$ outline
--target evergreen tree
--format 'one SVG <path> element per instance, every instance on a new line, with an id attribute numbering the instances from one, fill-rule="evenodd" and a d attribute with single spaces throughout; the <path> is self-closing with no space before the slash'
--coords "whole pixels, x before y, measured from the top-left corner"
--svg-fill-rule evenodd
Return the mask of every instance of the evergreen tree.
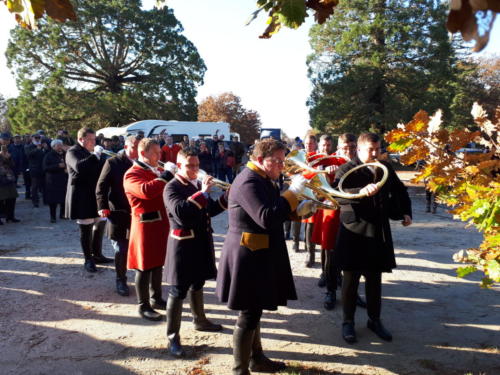
<path id="1" fill-rule="evenodd" d="M 415 0 L 410 2 L 399 0 L 341 0 L 333 17 L 326 24 L 313 26 L 310 33 L 310 41 L 314 53 L 308 58 L 309 74 L 313 84 L 313 90 L 308 102 L 311 118 L 311 126 L 322 131 L 329 129 L 335 133 L 349 131 L 357 133 L 368 130 L 384 133 L 402 122 L 407 122 L 420 108 L 432 113 L 439 107 L 446 111 L 453 98 L 454 92 L 451 86 L 456 80 L 457 45 L 450 41 L 444 26 L 447 8 L 442 2 L 435 0 Z"/>
<path id="2" fill-rule="evenodd" d="M 142 10 L 140 0 L 81 0 L 74 2 L 78 17 L 77 21 L 60 24 L 52 20 L 40 20 L 40 30 L 33 31 L 17 28 L 12 31 L 7 53 L 8 65 L 16 70 L 19 97 L 9 102 L 9 117 L 14 127 L 22 131 L 30 129 L 60 127 L 76 129 L 86 124 L 96 128 L 107 126 L 118 126 L 147 118 L 157 118 L 183 120 L 197 120 L 196 87 L 203 82 L 203 76 L 206 68 L 194 45 L 181 34 L 183 30 L 170 8 Z"/>

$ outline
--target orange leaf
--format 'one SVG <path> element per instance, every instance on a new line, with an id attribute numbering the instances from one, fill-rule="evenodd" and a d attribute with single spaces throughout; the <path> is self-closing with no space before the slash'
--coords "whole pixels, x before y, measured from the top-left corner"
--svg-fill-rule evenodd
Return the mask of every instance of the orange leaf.
<path id="1" fill-rule="evenodd" d="M 420 110 L 406 126 L 406 130 L 413 132 L 420 132 L 427 129 L 427 126 L 430 120 L 429 116 L 428 115 L 426 111 Z"/>
<path id="2" fill-rule="evenodd" d="M 73 6 L 69 0 L 45 0 L 45 10 L 48 16 L 60 22 L 64 22 L 66 20 L 76 20 L 76 15 Z"/>

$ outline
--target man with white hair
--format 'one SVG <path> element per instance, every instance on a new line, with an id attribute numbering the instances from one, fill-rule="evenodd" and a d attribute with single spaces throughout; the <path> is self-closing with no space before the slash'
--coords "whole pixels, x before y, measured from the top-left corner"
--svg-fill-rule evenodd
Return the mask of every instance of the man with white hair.
<path id="1" fill-rule="evenodd" d="M 104 149 L 100 146 L 96 146 L 96 135 L 93 129 L 84 127 L 77 132 L 78 143 L 67 150 L 66 161 L 69 177 L 66 198 L 66 217 L 76 221 L 80 229 L 80 240 L 85 260 L 84 267 L 87 272 L 97 272 L 95 263 L 108 263 L 113 260 L 102 255 L 102 238 L 104 233 L 105 223 L 105 219 L 99 217 L 97 210 L 97 204 L 95 192 L 96 187 L 99 176 L 104 163 L 101 159 L 101 154 Z"/>
<path id="2" fill-rule="evenodd" d="M 139 142 L 136 136 L 132 135 L 126 139 L 123 152 L 116 156 L 106 160 L 97 183 L 96 191 L 97 205 L 99 216 L 108 219 L 107 234 L 110 239 L 115 252 L 116 288 L 116 292 L 122 296 L 129 296 L 129 291 L 126 274 L 127 268 L 127 260 L 131 219 L 131 209 L 124 190 L 123 179 L 126 172 L 133 164 L 133 160 L 137 159 L 137 146 Z"/>

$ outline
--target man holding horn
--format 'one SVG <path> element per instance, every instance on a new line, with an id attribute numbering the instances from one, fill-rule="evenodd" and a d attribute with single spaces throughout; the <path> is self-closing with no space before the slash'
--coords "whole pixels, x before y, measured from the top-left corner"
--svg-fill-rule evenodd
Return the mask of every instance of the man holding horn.
<path id="1" fill-rule="evenodd" d="M 298 216 L 304 216 L 311 212 L 312 203 L 308 201 L 298 202 L 298 196 L 304 189 L 306 181 L 301 175 L 294 176 L 289 189 L 281 195 L 276 181 L 283 170 L 285 161 L 285 146 L 280 142 L 273 139 L 266 139 L 256 143 L 252 156 L 252 160 L 234 181 L 229 194 L 229 227 L 227 236 L 222 250 L 217 281 L 217 296 L 223 302 L 227 302 L 229 309 L 240 311 L 233 334 L 233 375 L 248 375 L 249 371 L 276 372 L 286 367 L 284 363 L 273 361 L 266 357 L 262 348 L 260 330 L 260 320 L 264 310 L 275 310 L 280 306 L 285 306 L 288 300 L 293 300 L 297 298 L 284 235 L 283 224 L 295 210 Z"/>
<path id="2" fill-rule="evenodd" d="M 166 274 L 165 278 L 170 287 L 167 305 L 167 335 L 169 352 L 175 356 L 183 356 L 184 352 L 180 340 L 180 331 L 183 301 L 189 293 L 191 311 L 195 330 L 213 332 L 222 330 L 222 325 L 210 322 L 205 315 L 203 297 L 203 287 L 206 280 L 214 279 L 217 273 L 211 223 L 211 217 L 216 216 L 227 208 L 227 191 L 216 200 L 210 198 L 209 193 L 214 184 L 213 177 L 205 174 L 203 178 L 199 178 L 199 160 L 197 151 L 189 147 L 179 151 L 177 155 L 177 165 L 179 169 L 174 179 L 166 187 L 163 195 L 168 214 L 170 229 L 165 266 Z"/>
<path id="3" fill-rule="evenodd" d="M 380 155 L 380 137 L 372 132 L 359 135 L 357 146 L 357 156 L 339 168 L 336 174 L 334 186 L 338 185 L 342 177 L 352 169 L 358 168 L 345 177 L 342 188 L 346 193 L 363 193 L 365 197 L 358 199 L 338 198 L 341 205 L 340 226 L 334 255 L 335 261 L 343 272 L 342 298 L 344 319 L 342 333 L 344 340 L 349 343 L 357 342 L 354 324 L 357 294 L 360 277 L 364 275 L 368 317 L 368 327 L 384 340 L 391 341 L 393 337 L 380 321 L 381 306 L 381 272 L 390 272 L 396 265 L 389 218 L 401 220 L 403 226 L 411 225 L 411 202 L 406 189 L 389 163 L 382 162 L 388 169 L 388 177 L 385 185 L 376 184 L 381 178 L 380 169 L 373 166 L 357 168 L 363 164 L 377 162 Z"/>

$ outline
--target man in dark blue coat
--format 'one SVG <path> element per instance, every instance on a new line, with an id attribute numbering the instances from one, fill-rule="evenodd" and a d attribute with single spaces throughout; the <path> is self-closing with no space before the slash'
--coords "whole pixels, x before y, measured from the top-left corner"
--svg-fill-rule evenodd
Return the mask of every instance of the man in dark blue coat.
<path id="1" fill-rule="evenodd" d="M 31 184 L 31 196 L 32 202 L 34 207 L 39 207 L 39 194 L 43 194 L 44 181 L 43 162 L 44 157 L 46 153 L 42 145 L 41 135 L 37 133 L 32 136 L 32 142 L 25 146 L 25 152 L 28 163 L 28 167 L 30 176 Z"/>
<path id="2" fill-rule="evenodd" d="M 8 150 L 11 155 L 13 161 L 15 166 L 14 172 L 16 177 L 16 184 L 19 176 L 27 167 L 27 162 L 23 144 L 20 135 L 15 135 L 13 138 L 13 142 L 8 146 Z"/>
<path id="3" fill-rule="evenodd" d="M 125 173 L 133 164 L 133 160 L 137 159 L 138 155 L 137 149 L 139 140 L 133 135 L 127 138 L 124 147 L 124 151 L 116 156 L 106 159 L 98 180 L 96 189 L 97 207 L 99 216 L 103 218 L 107 218 L 107 234 L 115 251 L 116 290 L 119 295 L 124 296 L 129 296 L 129 289 L 127 285 L 127 258 L 129 242 L 129 235 L 131 223 L 131 208 L 125 193 L 123 181 Z"/>
<path id="4" fill-rule="evenodd" d="M 405 187 L 389 163 L 382 162 L 389 171 L 387 182 L 381 188 L 376 184 L 382 177 L 381 168 L 368 166 L 356 170 L 346 177 L 342 187 L 344 191 L 352 193 L 364 193 L 366 197 L 358 199 L 338 199 L 341 205 L 340 226 L 334 255 L 335 261 L 343 272 L 342 292 L 344 321 L 342 331 L 343 338 L 349 343 L 356 342 L 354 323 L 358 285 L 361 276 L 365 277 L 365 285 L 369 328 L 386 341 L 392 340 L 392 335 L 382 324 L 380 319 L 381 307 L 381 272 L 390 272 L 396 265 L 389 219 L 401 220 L 404 227 L 411 224 L 411 202 Z M 380 154 L 380 137 L 372 132 L 359 135 L 357 146 L 357 156 L 339 168 L 336 174 L 335 187 L 348 171 L 364 163 L 376 162 Z"/>
<path id="5" fill-rule="evenodd" d="M 167 333 L 170 353 L 176 356 L 184 355 L 180 340 L 179 334 L 183 301 L 189 291 L 190 299 L 190 305 L 193 316 L 195 329 L 201 331 L 222 331 L 222 325 L 212 323 L 205 317 L 203 297 L 203 288 L 205 281 L 216 277 L 217 273 L 210 218 L 224 211 L 227 207 L 227 194 L 222 195 L 218 200 L 211 199 L 208 193 L 213 185 L 213 176 L 206 175 L 202 182 L 198 181 L 199 161 L 196 150 L 187 148 L 178 152 L 177 163 L 179 170 L 175 177 L 166 187 L 164 193 L 164 201 L 167 209 L 171 233 L 168 239 L 165 267 L 166 271 L 165 276 L 166 280 L 171 286 L 167 303 Z"/>
<path id="6" fill-rule="evenodd" d="M 277 181 L 284 167 L 285 145 L 273 139 L 265 139 L 255 145 L 252 156 L 252 160 L 233 182 L 229 196 L 229 230 L 223 246 L 218 272 L 216 293 L 221 302 L 226 302 L 230 309 L 240 311 L 233 335 L 233 375 L 249 375 L 249 367 L 252 371 L 275 372 L 285 368 L 285 363 L 272 361 L 264 355 L 260 335 L 260 321 L 263 310 L 275 310 L 280 306 L 287 306 L 287 301 L 297 299 L 291 268 L 284 236 L 283 223 L 296 211 L 297 216 L 303 216 L 308 213 L 299 209 L 307 206 L 308 200 L 299 204 L 297 196 L 304 190 L 305 179 L 300 175 L 293 179 L 289 189 L 281 195 Z"/>

